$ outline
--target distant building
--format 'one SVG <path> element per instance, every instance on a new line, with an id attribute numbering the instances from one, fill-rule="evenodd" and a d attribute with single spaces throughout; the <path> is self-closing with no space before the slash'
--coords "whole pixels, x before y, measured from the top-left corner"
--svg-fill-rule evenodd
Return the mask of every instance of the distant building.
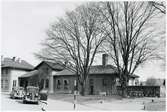
<path id="1" fill-rule="evenodd" d="M 55 63 L 43 61 L 44 62 L 42 62 L 34 68 L 34 70 L 19 77 L 20 82 L 20 86 L 26 87 L 28 85 L 35 86 L 39 86 L 41 90 L 42 89 L 49 89 L 49 93 L 73 93 L 74 87 L 74 80 L 76 80 L 76 76 L 75 73 L 70 71 L 66 69 L 65 68 L 62 63 L 58 62 L 59 63 Z M 116 68 L 113 66 L 108 64 L 107 62 L 108 58 L 106 57 L 109 55 L 103 55 L 102 58 L 102 65 L 97 65 L 93 66 L 90 68 L 89 77 L 86 87 L 86 94 L 94 95 L 95 94 L 99 94 L 100 92 L 104 92 L 109 95 L 112 94 L 116 94 L 117 90 L 116 86 L 119 86 L 119 80 Z M 138 76 L 134 75 L 130 75 L 130 83 L 131 85 L 135 85 L 136 78 L 138 78 Z M 79 90 L 81 89 L 79 85 Z"/>
<path id="2" fill-rule="evenodd" d="M 19 60 L 21 59 L 15 57 L 11 58 L 3 58 L 1 55 L 1 91 L 4 92 L 9 92 L 11 91 L 13 87 L 15 87 L 19 85 L 18 77 L 32 70 L 33 68 L 33 66 L 27 62 L 23 60 Z"/>
<path id="3" fill-rule="evenodd" d="M 149 83 L 146 81 L 141 82 L 140 85 L 145 86 L 160 86 L 160 96 L 162 97 L 166 97 L 166 86 L 165 82 L 166 84 L 166 79 L 165 79 L 151 78 L 149 78 L 153 80 L 151 81 L 153 82 Z"/>
<path id="4" fill-rule="evenodd" d="M 160 85 L 160 96 L 162 97 L 166 97 L 166 84 L 165 86 L 166 79 L 156 79 L 156 83 L 159 87 Z"/>

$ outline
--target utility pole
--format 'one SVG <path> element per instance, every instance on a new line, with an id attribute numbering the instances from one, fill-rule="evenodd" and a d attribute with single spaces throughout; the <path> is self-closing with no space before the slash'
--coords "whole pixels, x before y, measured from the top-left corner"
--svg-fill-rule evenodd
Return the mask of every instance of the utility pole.
<path id="1" fill-rule="evenodd" d="M 76 100 L 77 88 L 77 84 L 75 79 L 74 82 L 74 111 L 76 108 Z"/>

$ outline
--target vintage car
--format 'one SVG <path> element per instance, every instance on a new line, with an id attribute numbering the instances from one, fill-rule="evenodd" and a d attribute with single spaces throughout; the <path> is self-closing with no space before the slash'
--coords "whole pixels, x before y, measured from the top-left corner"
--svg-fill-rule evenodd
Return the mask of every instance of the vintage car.
<path id="1" fill-rule="evenodd" d="M 37 87 L 32 86 L 28 86 L 26 89 L 25 95 L 24 95 L 23 99 L 23 103 L 28 103 L 26 102 L 33 103 L 37 103 L 38 104 L 40 96 L 39 98 L 39 88 Z"/>
<path id="2" fill-rule="evenodd" d="M 12 89 L 12 90 L 10 94 L 10 97 L 13 99 L 17 98 L 22 99 L 24 96 L 25 92 L 23 87 L 15 87 L 13 88 Z"/>

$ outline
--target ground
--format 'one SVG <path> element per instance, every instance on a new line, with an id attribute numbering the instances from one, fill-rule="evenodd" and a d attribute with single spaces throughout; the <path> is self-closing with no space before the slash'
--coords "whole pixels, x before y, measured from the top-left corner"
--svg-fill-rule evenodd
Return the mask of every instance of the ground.
<path id="1" fill-rule="evenodd" d="M 16 99 L 11 99 L 9 95 L 10 94 L 2 94 L 1 92 L 1 110 L 6 111 L 6 110 L 11 111 L 25 110 L 30 111 L 30 110 L 35 111 L 39 111 L 40 109 L 39 105 L 35 104 L 23 104 L 22 100 Z"/>
<path id="2" fill-rule="evenodd" d="M 77 101 L 76 110 L 113 110 L 117 111 L 122 110 L 127 110 L 125 111 L 131 110 L 135 111 L 140 110 L 149 110 L 154 110 L 165 111 L 165 98 L 130 98 L 122 99 L 121 97 L 117 96 L 104 97 L 96 96 L 87 96 L 83 97 L 81 96 L 77 96 Z M 8 110 L 13 110 L 18 111 L 16 110 L 36 111 L 40 111 L 43 106 L 43 103 L 39 103 L 39 105 L 33 104 L 24 104 L 23 105 L 22 100 L 16 99 L 11 99 L 9 98 L 9 94 L 2 94 L 1 92 L 1 104 L 2 102 L 1 108 L 3 111 Z M 73 104 L 74 100 L 73 99 L 73 95 L 69 95 L 65 94 L 64 95 L 60 94 L 58 95 L 49 95 L 48 102 L 47 100 L 48 105 L 46 106 L 46 110 L 50 111 L 57 110 L 74 110 Z M 152 103 L 152 99 L 154 100 Z"/>

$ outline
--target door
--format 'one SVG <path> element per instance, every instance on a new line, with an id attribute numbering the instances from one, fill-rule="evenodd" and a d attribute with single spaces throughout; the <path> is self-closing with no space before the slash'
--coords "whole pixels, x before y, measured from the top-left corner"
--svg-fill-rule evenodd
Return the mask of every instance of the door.
<path id="1" fill-rule="evenodd" d="M 94 86 L 90 86 L 90 95 L 93 95 L 94 93 Z"/>
<path id="2" fill-rule="evenodd" d="M 90 95 L 93 95 L 94 93 L 94 80 L 92 79 L 89 80 L 89 85 Z"/>

